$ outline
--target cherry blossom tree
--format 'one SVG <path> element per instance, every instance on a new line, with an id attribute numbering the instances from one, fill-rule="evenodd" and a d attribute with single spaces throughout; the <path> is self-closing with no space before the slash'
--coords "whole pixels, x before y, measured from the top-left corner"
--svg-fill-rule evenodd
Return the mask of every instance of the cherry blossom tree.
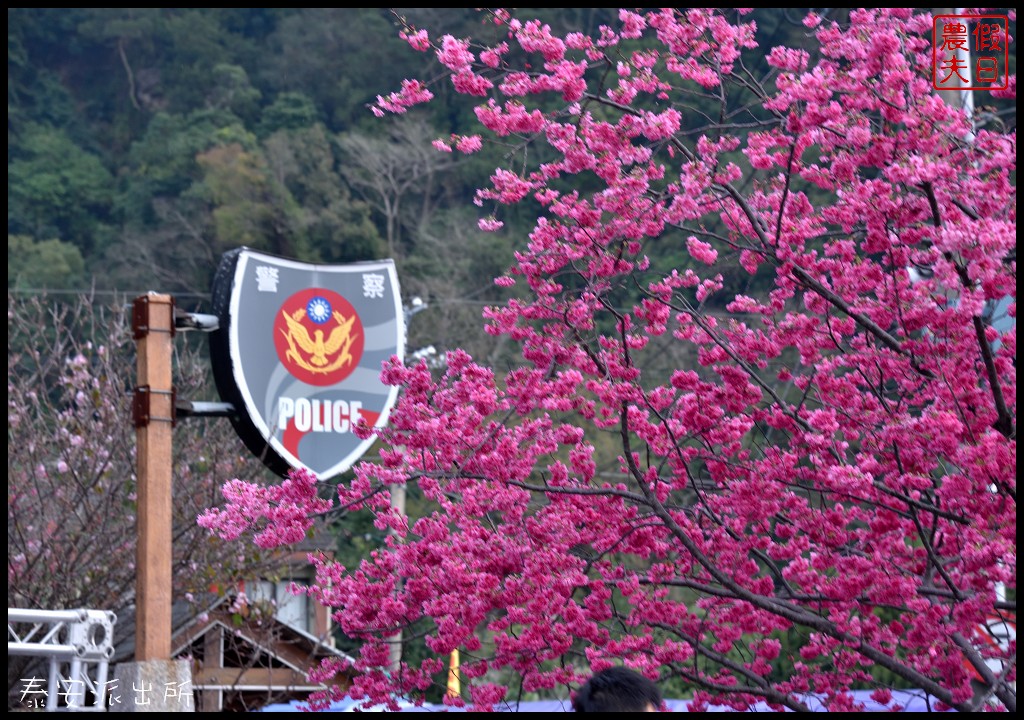
<path id="1" fill-rule="evenodd" d="M 932 89 L 932 19 L 928 13 L 893 9 L 853 10 L 842 24 L 807 15 L 805 47 L 762 47 L 748 11 L 619 11 L 619 24 L 590 37 L 492 11 L 478 42 L 405 26 L 401 34 L 414 49 L 434 56 L 441 67 L 377 99 L 375 115 L 401 114 L 432 99 L 431 83 L 448 83 L 475 102 L 481 133 L 440 138 L 439 150 L 473 153 L 484 142 L 504 144 L 509 155 L 476 196 L 483 229 L 502 233 L 504 208 L 517 205 L 537 215 L 501 285 L 519 290 L 518 298 L 485 312 L 488 331 L 518 345 L 523 363 L 502 374 L 451 351 L 443 378 L 393 360 L 382 376 L 403 389 L 376 462 L 364 462 L 338 491 L 341 509 L 372 508 L 392 539 L 355 568 L 322 561 L 310 594 L 331 607 L 344 632 L 364 639 L 355 688 L 374 700 L 427 688 L 458 648 L 465 696 L 445 701 L 488 708 L 528 692 L 567 692 L 592 671 L 617 663 L 695 688 L 694 709 L 722 701 L 739 710 L 764 700 L 774 709 L 804 710 L 810 692 L 834 711 L 861 709 L 850 688 L 876 687 L 875 701 L 893 703 L 879 671 L 927 694 L 941 707 L 1015 709 L 1015 641 L 1001 650 L 977 641 L 977 626 L 990 616 L 1016 618 L 1016 325 L 998 331 L 987 317 L 1001 298 L 1015 318 L 1015 131 L 997 105 L 1016 91 L 991 92 L 987 125 Z M 264 544 L 279 543 L 310 523 L 316 478 L 295 472 L 282 489 L 231 482 L 228 507 L 205 514 L 202 523 L 230 537 L 252 528 Z M 437 657 L 388 673 L 388 641 L 401 628 L 404 638 L 422 637 Z M 412 520 L 389 509 L 388 488 L 414 484 L 434 509 Z"/>
<path id="2" fill-rule="evenodd" d="M 127 305 L 113 302 L 108 306 L 86 295 L 60 300 L 47 296 L 8 295 L 8 607 L 51 610 L 86 608 L 112 611 L 122 616 L 134 606 L 136 545 L 135 429 L 132 423 L 131 391 L 137 381 L 135 350 Z M 218 501 L 219 479 L 228 474 L 253 473 L 258 466 L 224 419 L 194 418 L 178 423 L 175 433 L 174 494 L 174 602 L 193 601 L 199 610 L 239 579 L 249 579 L 283 566 L 269 553 L 219 541 L 194 524 L 196 513 Z M 199 346 L 180 337 L 175 346 L 175 383 L 181 398 L 200 399 L 210 386 L 209 368 Z M 8 663 L 9 707 L 20 707 L 25 679 L 46 672 L 44 659 L 11 656 Z M 116 625 L 116 641 L 135 632 L 130 616 Z"/>

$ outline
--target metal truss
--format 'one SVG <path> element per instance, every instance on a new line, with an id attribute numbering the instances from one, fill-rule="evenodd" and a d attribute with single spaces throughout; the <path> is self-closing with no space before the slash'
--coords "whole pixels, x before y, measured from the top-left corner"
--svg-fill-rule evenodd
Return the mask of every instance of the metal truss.
<path id="1" fill-rule="evenodd" d="M 24 678 L 21 699 L 23 705 L 34 708 L 45 707 L 46 711 L 82 711 L 105 712 L 108 690 L 108 663 L 114 652 L 112 631 L 117 618 L 114 612 L 88 609 L 66 610 L 47 610 L 8 608 L 8 655 L 40 657 L 50 659 L 45 689 L 42 678 Z"/>

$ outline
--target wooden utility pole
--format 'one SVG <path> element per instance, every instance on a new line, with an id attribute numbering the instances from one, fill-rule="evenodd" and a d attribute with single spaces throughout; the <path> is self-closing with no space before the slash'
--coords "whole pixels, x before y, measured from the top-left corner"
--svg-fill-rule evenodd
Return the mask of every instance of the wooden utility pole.
<path id="1" fill-rule="evenodd" d="M 136 569 L 136 662 L 171 659 L 172 534 L 172 436 L 175 407 L 172 382 L 172 343 L 175 325 L 173 297 L 166 295 L 150 293 L 135 299 L 133 306 L 133 333 L 137 343 L 137 366 L 138 382 L 133 401 L 133 417 L 137 435 L 137 546 Z"/>

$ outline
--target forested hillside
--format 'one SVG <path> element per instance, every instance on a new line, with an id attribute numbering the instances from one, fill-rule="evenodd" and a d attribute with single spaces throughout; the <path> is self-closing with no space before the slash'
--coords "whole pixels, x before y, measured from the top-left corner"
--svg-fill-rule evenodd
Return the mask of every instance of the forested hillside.
<path id="1" fill-rule="evenodd" d="M 500 298 L 491 280 L 508 266 L 514 245 L 530 231 L 525 217 L 506 214 L 504 233 L 482 235 L 470 199 L 501 158 L 492 146 L 474 155 L 439 153 L 430 141 L 474 122 L 470 106 L 442 82 L 433 89 L 441 101 L 407 115 L 402 124 L 376 122 L 367 105 L 413 75 L 426 59 L 408 52 L 398 33 L 401 17 L 414 26 L 460 35 L 480 32 L 481 16 L 471 9 L 296 8 L 8 8 L 8 289 L 158 291 L 176 294 L 180 303 L 202 308 L 220 254 L 241 245 L 307 261 L 332 263 L 391 257 L 397 261 L 404 295 L 427 298 L 433 311 L 417 319 L 410 342 L 494 353 L 480 330 L 481 307 Z M 551 23 L 553 30 L 591 32 L 616 21 L 614 9 L 522 9 Z M 759 19 L 763 31 L 796 38 L 805 29 L 778 11 Z"/>
<path id="2" fill-rule="evenodd" d="M 503 238 L 480 235 L 467 201 L 496 163 L 492 154 L 456 157 L 434 150 L 435 126 L 457 124 L 468 106 L 452 97 L 431 114 L 417 113 L 399 126 L 375 122 L 366 105 L 414 73 L 420 59 L 403 51 L 395 14 L 387 9 L 278 8 L 8 8 L 8 289 L 162 291 L 201 308 L 220 254 L 241 245 L 308 261 L 329 263 L 393 257 L 399 265 L 404 295 L 429 297 L 433 311 L 416 322 L 426 341 L 441 346 L 463 344 L 478 331 L 481 306 L 497 297 L 491 281 L 510 261 L 515 218 Z M 478 22 L 472 9 L 398 9 L 410 22 L 457 31 Z M 583 29 L 595 28 L 611 10 L 563 10 L 554 22 Z"/>

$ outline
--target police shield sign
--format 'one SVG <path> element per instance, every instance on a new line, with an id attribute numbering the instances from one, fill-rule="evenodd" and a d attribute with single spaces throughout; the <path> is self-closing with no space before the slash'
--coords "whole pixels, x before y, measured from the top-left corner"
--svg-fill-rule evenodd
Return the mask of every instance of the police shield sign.
<path id="1" fill-rule="evenodd" d="M 405 330 L 395 266 L 391 260 L 341 265 L 318 265 L 303 263 L 241 248 L 224 254 L 213 284 L 213 303 L 221 328 L 211 336 L 211 352 L 216 383 L 222 399 L 233 404 L 237 414 L 231 419 L 243 441 L 267 466 L 283 476 L 290 467 L 306 467 L 323 480 L 349 469 L 374 441 L 360 439 L 353 431 L 361 419 L 371 426 L 384 426 L 399 389 L 384 385 L 379 378 L 383 362 L 392 356 L 403 357 Z"/>

